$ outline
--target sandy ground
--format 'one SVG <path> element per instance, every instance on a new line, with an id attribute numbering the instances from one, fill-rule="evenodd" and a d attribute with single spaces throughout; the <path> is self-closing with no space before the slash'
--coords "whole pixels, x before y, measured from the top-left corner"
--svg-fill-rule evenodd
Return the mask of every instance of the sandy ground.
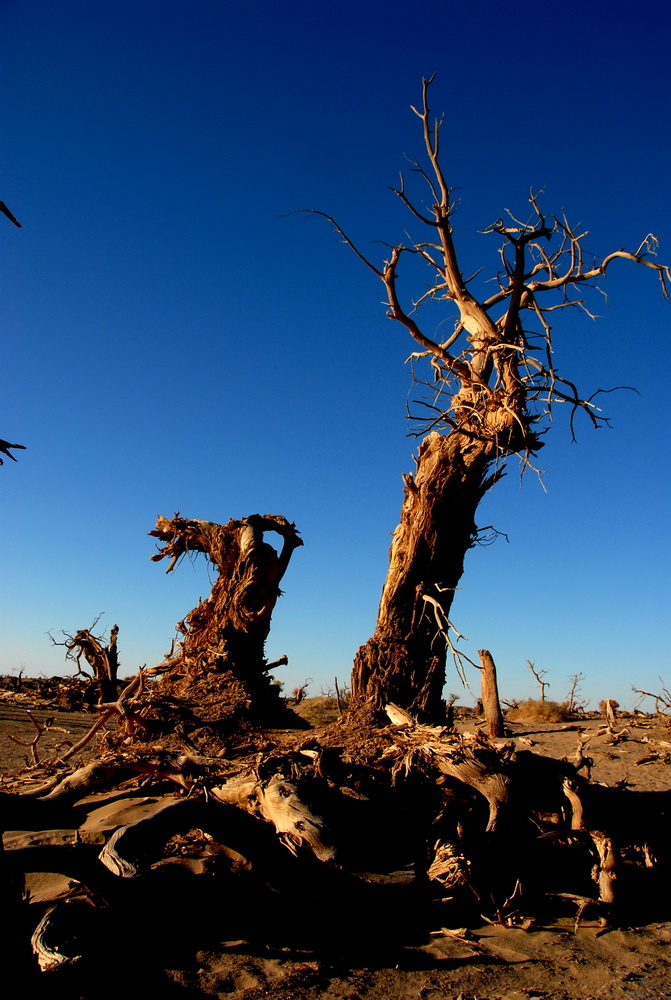
<path id="1" fill-rule="evenodd" d="M 402 1000 L 418 998 L 433 1000 L 588 1000 L 648 1000 L 671 997 L 671 922 L 663 920 L 641 926 L 603 930 L 597 919 L 586 919 L 574 933 L 574 909 L 567 908 L 565 915 L 527 930 L 486 925 L 469 929 L 436 926 L 411 944 L 386 941 L 371 926 L 369 935 L 357 930 L 357 940 L 319 960 L 310 952 L 236 938 L 208 942 L 207 948 L 165 959 L 149 983 L 124 979 L 120 989 L 129 998 L 151 992 L 163 998 L 231 997 L 235 1000 L 260 1000 L 271 995 L 277 1000 L 306 1000 L 352 998 L 371 1000 Z M 584 752 L 593 758 L 592 780 L 609 784 L 625 781 L 635 789 L 657 791 L 671 789 L 671 729 L 646 717 L 628 717 L 618 725 L 619 738 L 604 731 L 599 718 L 581 722 L 588 743 Z M 577 746 L 576 726 L 513 723 L 508 728 L 519 748 L 571 760 Z M 7 736 L 29 743 L 37 732 L 24 710 L 29 704 L 0 702 L 0 768 L 5 775 L 24 765 L 28 747 L 15 745 Z M 67 731 L 50 730 L 39 743 L 43 754 L 63 740 L 77 741 L 90 725 L 93 717 L 82 713 L 56 712 L 35 707 L 35 719 Z M 84 993 L 47 989 L 44 996 L 95 996 L 95 991 Z M 319 912 L 306 912 L 299 917 L 312 924 L 321 920 Z M 465 720 L 459 728 L 473 729 L 473 721 Z M 668 904 L 660 913 L 669 917 Z"/>

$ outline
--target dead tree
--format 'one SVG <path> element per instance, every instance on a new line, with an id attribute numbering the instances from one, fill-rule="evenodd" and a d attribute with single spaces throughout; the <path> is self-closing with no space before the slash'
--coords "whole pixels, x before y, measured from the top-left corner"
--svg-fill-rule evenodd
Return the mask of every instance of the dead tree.
<path id="1" fill-rule="evenodd" d="M 88 676 L 82 668 L 82 657 L 92 670 L 92 676 L 98 688 L 100 704 L 116 701 L 118 690 L 118 675 L 119 663 L 117 641 L 119 629 L 117 624 L 111 627 L 109 641 L 103 636 L 94 635 L 93 631 L 99 620 L 99 615 L 89 629 L 83 629 L 72 635 L 64 632 L 65 641 L 59 644 L 51 637 L 55 645 L 63 645 L 66 649 L 66 659 L 76 662 L 78 673 Z"/>
<path id="2" fill-rule="evenodd" d="M 661 677 L 660 679 L 661 687 L 659 693 L 655 694 L 641 689 L 638 689 L 632 685 L 632 691 L 639 696 L 636 702 L 637 708 L 645 698 L 649 698 L 653 700 L 655 705 L 655 714 L 665 714 L 671 707 L 671 689 L 665 687 Z"/>
<path id="3" fill-rule="evenodd" d="M 210 596 L 198 604 L 176 627 L 181 636 L 177 654 L 168 659 L 161 685 L 163 692 L 195 703 L 200 699 L 209 701 L 208 721 L 214 721 L 218 714 L 230 710 L 234 702 L 256 710 L 274 693 L 276 701 L 279 689 L 269 683 L 265 646 L 276 601 L 281 593 L 279 586 L 295 548 L 303 544 L 294 525 L 281 516 L 255 514 L 223 525 L 207 521 L 183 518 L 177 514 L 171 519 L 160 516 L 151 535 L 161 540 L 162 548 L 151 558 L 155 561 L 171 558 L 166 572 L 172 571 L 183 555 L 203 553 L 218 571 Z M 282 538 L 282 546 L 279 552 L 263 539 L 266 532 L 274 532 Z"/>
<path id="4" fill-rule="evenodd" d="M 547 670 L 537 670 L 535 667 L 535 663 L 527 659 L 527 664 L 534 678 L 539 686 L 540 702 L 545 702 L 545 689 L 550 686 L 549 682 L 544 682 L 543 677 L 547 674 Z"/>
<path id="5" fill-rule="evenodd" d="M 577 695 L 584 677 L 582 671 L 570 676 L 571 688 L 568 696 L 566 700 L 567 708 L 568 712 L 572 714 L 578 712 L 584 712 L 584 701 L 578 701 Z"/>
<path id="6" fill-rule="evenodd" d="M 453 235 L 455 203 L 439 157 L 440 120 L 432 121 L 428 103 L 429 80 L 423 83 L 423 105 L 414 111 L 421 120 L 427 163 L 413 162 L 413 169 L 428 187 L 428 204 L 409 196 L 403 176 L 394 192 L 426 235 L 390 246 L 387 259 L 379 266 L 364 255 L 329 214 L 312 211 L 328 219 L 342 238 L 384 285 L 388 316 L 406 329 L 418 348 L 411 356 L 416 381 L 426 387 L 421 418 L 410 412 L 416 435 L 421 437 L 414 474 L 404 475 L 405 489 L 399 524 L 395 531 L 374 634 L 356 654 L 352 677 L 352 704 L 380 707 L 390 700 L 425 718 L 442 718 L 446 652 L 453 648 L 450 609 L 468 550 L 479 540 L 476 513 L 482 497 L 503 475 L 507 459 L 518 455 L 527 468 L 542 445 L 541 436 L 556 402 L 567 404 L 572 419 L 583 411 L 595 427 L 605 422 L 592 396 L 583 396 L 574 383 L 559 374 L 554 364 L 550 322 L 567 307 L 588 310 L 579 290 L 604 277 L 615 260 L 627 260 L 655 269 L 666 297 L 670 269 L 649 259 L 658 246 L 655 237 L 649 234 L 634 252 L 619 249 L 601 258 L 590 257 L 582 247 L 586 233 L 574 229 L 564 217 L 546 216 L 533 192 L 529 219 L 498 219 L 483 232 L 500 238 L 499 266 L 494 275 L 498 288 L 486 297 L 476 298 L 460 268 Z M 426 264 L 429 279 L 419 297 L 407 300 L 399 288 L 399 267 L 413 259 Z M 421 307 L 429 303 L 444 305 L 453 318 L 452 331 L 441 342 L 422 326 Z M 415 370 L 428 363 L 428 375 L 418 376 Z"/>

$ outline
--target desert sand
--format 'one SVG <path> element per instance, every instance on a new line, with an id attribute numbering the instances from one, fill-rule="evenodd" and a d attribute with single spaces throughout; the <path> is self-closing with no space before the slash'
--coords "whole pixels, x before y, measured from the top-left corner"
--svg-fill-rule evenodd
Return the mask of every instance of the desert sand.
<path id="1" fill-rule="evenodd" d="M 641 924 L 605 926 L 588 911 L 575 931 L 575 908 L 568 903 L 529 925 L 506 927 L 484 922 L 479 926 L 442 926 L 440 912 L 413 920 L 412 912 L 386 914 L 385 919 L 372 922 L 345 908 L 337 913 L 338 901 L 323 900 L 319 912 L 301 910 L 300 901 L 285 921 L 310 928 L 309 940 L 319 939 L 319 924 L 324 924 L 320 948 L 300 947 L 300 934 L 286 934 L 280 925 L 250 933 L 248 923 L 236 924 L 236 900 L 209 901 L 217 931 L 201 940 L 180 934 L 183 926 L 207 924 L 207 913 L 197 912 L 199 902 L 188 895 L 157 913 L 145 933 L 132 921 L 124 955 L 111 955 L 109 968 L 37 974 L 27 986 L 29 996 L 68 997 L 146 996 L 150 992 L 163 998 L 230 997 L 236 1000 L 259 1000 L 272 995 L 277 1000 L 338 1000 L 342 998 L 460 1000 L 588 1000 L 651 1000 L 671 996 L 671 914 L 668 899 L 656 899 L 655 879 L 650 880 L 647 899 L 641 901 Z M 574 724 L 509 722 L 506 739 L 542 755 L 572 758 L 577 746 L 577 726 L 581 726 L 593 764 L 591 780 L 610 785 L 623 781 L 638 790 L 661 791 L 671 789 L 671 733 L 664 717 L 638 716 L 621 717 L 613 736 L 599 718 L 586 718 Z M 29 744 L 36 730 L 24 709 L 31 709 L 39 722 L 51 717 L 54 728 L 44 740 L 44 749 L 64 739 L 78 739 L 92 723 L 90 714 L 61 712 L 7 694 L 0 704 L 0 760 L 5 788 L 11 787 L 11 775 L 26 764 L 27 748 L 9 740 L 9 735 Z M 60 892 L 52 876 L 28 872 L 25 886 L 35 909 Z M 459 728 L 471 730 L 478 720 L 461 718 Z"/>

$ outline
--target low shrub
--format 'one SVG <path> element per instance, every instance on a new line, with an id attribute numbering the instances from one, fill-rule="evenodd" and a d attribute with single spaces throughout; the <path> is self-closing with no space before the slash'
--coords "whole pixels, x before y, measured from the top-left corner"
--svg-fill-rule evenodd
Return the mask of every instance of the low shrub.
<path id="1" fill-rule="evenodd" d="M 336 697 L 327 695 L 305 698 L 296 705 L 289 701 L 290 708 L 313 727 L 326 725 L 338 719 L 341 715 Z"/>
<path id="2" fill-rule="evenodd" d="M 568 704 L 547 700 L 528 699 L 519 703 L 505 713 L 505 718 L 510 721 L 529 722 L 564 722 L 569 721 L 571 717 Z"/>

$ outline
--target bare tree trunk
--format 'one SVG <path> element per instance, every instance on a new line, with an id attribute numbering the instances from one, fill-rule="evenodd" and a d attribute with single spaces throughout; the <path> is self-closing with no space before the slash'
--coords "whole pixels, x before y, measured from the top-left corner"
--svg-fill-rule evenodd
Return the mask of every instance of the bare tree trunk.
<path id="1" fill-rule="evenodd" d="M 605 704 L 605 713 L 608 725 L 610 728 L 614 728 L 616 724 L 616 713 L 615 709 L 618 704 L 614 699 L 606 699 Z"/>
<path id="2" fill-rule="evenodd" d="M 343 241 L 385 286 L 387 316 L 404 326 L 417 346 L 412 361 L 429 360 L 430 377 L 416 380 L 428 390 L 417 425 L 431 431 L 419 447 L 416 477 L 407 476 L 400 525 L 396 528 L 374 636 L 356 653 L 352 677 L 352 706 L 378 709 L 390 700 L 411 713 L 439 721 L 443 713 L 442 692 L 452 597 L 463 571 L 464 556 L 475 540 L 475 512 L 485 489 L 500 477 L 506 458 L 517 452 L 526 465 L 543 445 L 539 431 L 551 418 L 553 403 L 569 404 L 571 419 L 582 410 L 596 427 L 604 422 L 591 397 L 582 399 L 575 384 L 554 369 L 551 327 L 555 309 L 570 306 L 585 308 L 578 287 L 603 276 L 614 259 L 630 260 L 656 270 L 667 298 L 671 269 L 647 259 L 658 247 L 655 237 L 648 234 L 634 254 L 622 249 L 588 263 L 581 242 L 587 231 L 577 234 L 566 221 L 544 215 L 533 192 L 530 197 L 533 212 L 528 222 L 498 219 L 486 231 L 502 238 L 501 262 L 492 294 L 478 301 L 459 263 L 454 241 L 452 190 L 439 159 L 440 118 L 431 116 L 427 94 L 433 78 L 423 81 L 422 107 L 412 109 L 422 122 L 425 153 L 430 167 L 413 160 L 413 170 L 427 182 L 430 198 L 419 203 L 409 195 L 403 174 L 394 192 L 423 229 L 424 239 L 405 238 L 395 245 L 386 244 L 384 261 L 377 265 L 356 246 L 330 214 L 315 212 L 329 220 Z M 428 264 L 428 282 L 419 296 L 406 298 L 398 283 L 398 269 L 410 254 Z M 452 332 L 440 325 L 441 341 L 421 327 L 420 305 L 431 300 L 451 305 Z M 564 300 L 558 304 L 552 300 L 561 288 Z M 497 461 L 493 474 L 487 479 L 489 466 Z"/>
<path id="3" fill-rule="evenodd" d="M 161 694 L 200 706 L 199 719 L 212 721 L 238 710 L 236 706 L 255 712 L 271 702 L 278 701 L 279 688 L 272 690 L 265 655 L 265 642 L 269 633 L 272 613 L 280 593 L 279 584 L 286 570 L 293 550 L 302 544 L 294 525 L 281 516 L 251 515 L 239 520 L 231 520 L 225 525 L 175 516 L 172 520 L 160 516 L 151 534 L 163 542 L 163 548 L 151 558 L 155 561 L 171 556 L 168 573 L 187 552 L 203 552 L 219 571 L 210 596 L 191 611 L 177 627 L 183 636 L 179 655 L 173 659 L 159 686 Z M 280 553 L 264 540 L 264 532 L 277 532 L 283 543 Z"/>
<path id="4" fill-rule="evenodd" d="M 118 675 L 119 664 L 117 643 L 119 628 L 116 624 L 111 628 L 109 641 L 106 645 L 104 638 L 93 634 L 94 623 L 90 629 L 79 630 L 74 636 L 66 634 L 66 641 L 55 645 L 64 645 L 67 650 L 67 658 L 74 660 L 80 669 L 82 655 L 91 668 L 99 691 L 99 699 L 102 704 L 116 701 L 118 692 Z"/>
<path id="5" fill-rule="evenodd" d="M 101 702 L 103 703 L 116 700 L 118 692 L 118 681 L 117 677 L 119 665 L 117 641 L 118 638 L 119 626 L 115 624 L 110 631 L 110 639 L 105 650 L 105 655 L 104 670 L 98 678 L 100 688 Z"/>
<path id="6" fill-rule="evenodd" d="M 486 648 L 478 651 L 482 670 L 481 683 L 483 709 L 487 725 L 487 732 L 490 737 L 504 737 L 504 722 L 499 700 L 496 667 L 490 652 Z"/>
<path id="7" fill-rule="evenodd" d="M 390 551 L 390 561 L 373 637 L 357 651 L 352 674 L 352 708 L 367 703 L 378 709 L 391 701 L 424 720 L 442 721 L 446 710 L 442 695 L 445 678 L 446 649 L 448 644 L 449 614 L 455 590 L 463 573 L 465 553 L 473 546 L 476 534 L 475 511 L 492 478 L 487 476 L 493 450 L 491 442 L 476 439 L 462 432 L 446 436 L 433 432 L 419 446 L 415 476 L 405 476 L 404 501 Z"/>

